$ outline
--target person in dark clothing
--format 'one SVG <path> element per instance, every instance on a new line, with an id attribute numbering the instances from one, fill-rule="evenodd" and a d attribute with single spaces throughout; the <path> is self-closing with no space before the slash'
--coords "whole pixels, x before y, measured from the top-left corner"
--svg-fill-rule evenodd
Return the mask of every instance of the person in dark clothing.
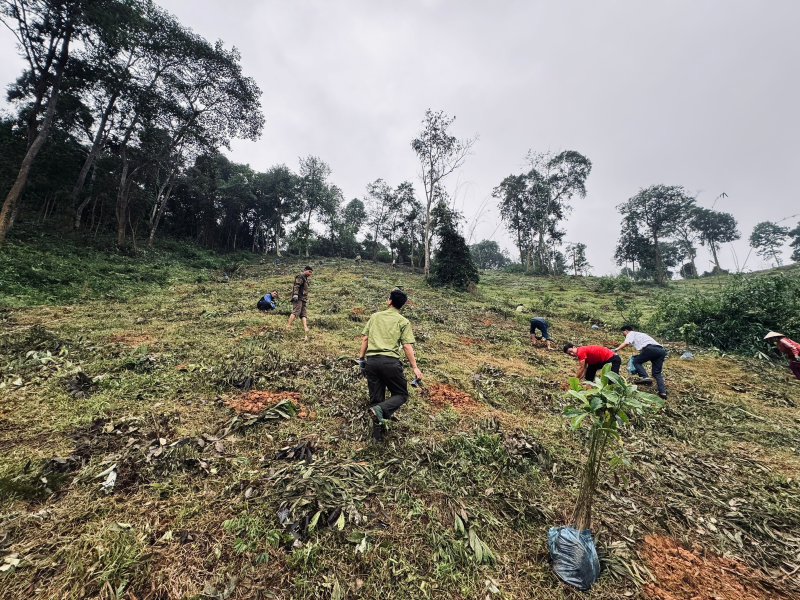
<path id="1" fill-rule="evenodd" d="M 543 317 L 535 317 L 530 320 L 530 332 L 531 342 L 534 346 L 536 341 L 539 338 L 534 334 L 537 329 L 541 332 L 541 338 L 546 342 L 548 351 L 552 349 L 551 344 L 551 338 L 548 332 L 548 325 L 546 321 Z"/>
<path id="2" fill-rule="evenodd" d="M 276 309 L 276 301 L 278 296 L 277 291 L 273 291 L 266 294 L 259 300 L 257 304 L 257 308 L 262 311 L 270 311 Z"/>
<path id="3" fill-rule="evenodd" d="M 648 375 L 642 363 L 651 362 L 652 377 L 656 380 L 658 395 L 663 399 L 667 398 L 665 386 L 662 374 L 662 367 L 666 356 L 666 352 L 662 345 L 650 336 L 644 333 L 636 331 L 629 325 L 623 325 L 621 330 L 625 335 L 625 341 L 616 348 L 615 353 L 630 344 L 640 353 L 633 356 L 633 364 L 640 379 L 635 383 L 644 384 L 652 384 L 652 380 Z"/>
<path id="4" fill-rule="evenodd" d="M 307 321 L 306 304 L 308 300 L 308 292 L 309 288 L 308 279 L 313 273 L 313 268 L 310 266 L 305 266 L 303 271 L 296 276 L 294 282 L 291 300 L 293 305 L 293 309 L 286 328 L 287 332 L 296 318 L 299 317 L 303 324 L 307 336 L 308 330 Z"/>
<path id="5" fill-rule="evenodd" d="M 611 350 L 603 346 L 591 345 L 577 347 L 572 344 L 566 344 L 563 349 L 564 352 L 578 359 L 579 366 L 576 377 L 581 380 L 593 382 L 598 371 L 606 364 L 611 364 L 611 371 L 618 374 L 621 364 L 621 358 Z"/>
<path id="6" fill-rule="evenodd" d="M 368 383 L 369 397 L 369 406 L 368 413 L 373 421 L 373 438 L 379 441 L 383 438 L 385 422 L 408 400 L 408 390 L 401 360 L 401 348 L 412 367 L 417 380 L 422 380 L 422 373 L 417 366 L 413 346 L 415 340 L 409 321 L 399 313 L 407 300 L 406 293 L 398 289 L 393 289 L 389 296 L 386 310 L 373 314 L 362 331 L 362 341 L 359 357 L 359 363 Z M 387 387 L 391 396 L 386 398 Z"/>

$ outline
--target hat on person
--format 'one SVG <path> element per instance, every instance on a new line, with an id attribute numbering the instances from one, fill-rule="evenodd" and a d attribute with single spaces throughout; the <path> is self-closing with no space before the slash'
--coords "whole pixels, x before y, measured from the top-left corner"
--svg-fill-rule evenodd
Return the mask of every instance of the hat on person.
<path id="1" fill-rule="evenodd" d="M 763 340 L 767 340 L 785 337 L 785 335 L 777 332 L 770 331 L 769 333 L 764 336 Z"/>

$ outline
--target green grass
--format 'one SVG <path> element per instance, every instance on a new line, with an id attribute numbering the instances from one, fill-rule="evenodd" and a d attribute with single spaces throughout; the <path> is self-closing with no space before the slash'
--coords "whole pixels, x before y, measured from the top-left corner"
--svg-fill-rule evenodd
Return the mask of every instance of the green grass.
<path id="1" fill-rule="evenodd" d="M 325 261 L 312 277 L 308 342 L 298 326 L 286 333 L 287 296 L 300 259 L 275 267 L 273 258 L 217 256 L 194 248 L 164 246 L 150 254 L 125 256 L 48 238 L 47 243 L 6 245 L 0 252 L 3 274 L 0 301 L 0 528 L 1 558 L 17 553 L 21 565 L 0 576 L 0 597 L 194 598 L 230 594 L 230 598 L 572 598 L 549 569 L 545 539 L 548 526 L 564 523 L 574 504 L 586 433 L 570 431 L 560 413 L 567 402 L 561 388 L 576 365 L 566 354 L 530 346 L 527 322 L 534 314 L 548 317 L 555 343 L 619 343 L 619 297 L 650 315 L 661 288 L 635 286 L 627 292 L 598 293 L 596 279 L 535 278 L 498 273 L 486 273 L 475 295 L 430 289 L 418 275 L 369 264 L 356 267 L 349 261 Z M 667 535 L 740 560 L 771 578 L 787 595 L 800 592 L 797 573 L 789 576 L 800 550 L 790 532 L 800 529 L 800 418 L 798 385 L 780 365 L 693 348 L 695 361 L 678 361 L 684 345 L 672 340 L 665 372 L 670 393 L 666 409 L 649 422 L 633 423 L 622 436 L 634 467 L 606 477 L 598 492 L 594 527 L 606 570 L 587 598 L 642 597 L 636 581 L 613 574 L 636 562 L 646 534 Z M 402 279 L 413 303 L 404 309 L 418 338 L 416 348 L 427 383 L 445 383 L 470 393 L 480 406 L 467 412 L 435 405 L 426 391 L 412 393 L 382 447 L 369 442 L 365 384 L 354 362 L 364 318 L 380 307 L 396 279 Z M 217 441 L 234 412 L 224 402 L 245 393 L 236 386 L 250 376 L 256 389 L 300 392 L 302 407 L 316 418 L 288 416 L 242 428 Z M 312 465 L 274 459 L 280 448 L 310 441 L 316 449 Z M 276 315 L 255 311 L 257 298 L 273 286 L 284 293 Z M 285 508 L 290 522 L 317 521 L 296 543 L 277 516 Z M 115 490 L 104 494 L 97 474 L 117 463 Z M 221 271 L 235 259 L 243 263 L 226 284 Z M 67 464 L 53 463 L 52 457 L 71 457 Z"/>

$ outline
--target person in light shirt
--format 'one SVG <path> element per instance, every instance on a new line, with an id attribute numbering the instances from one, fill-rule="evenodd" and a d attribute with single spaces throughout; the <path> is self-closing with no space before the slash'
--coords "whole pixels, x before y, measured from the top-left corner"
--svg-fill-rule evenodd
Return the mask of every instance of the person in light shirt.
<path id="1" fill-rule="evenodd" d="M 659 397 L 665 400 L 667 396 L 662 373 L 662 368 L 666 353 L 662 345 L 650 336 L 644 333 L 636 331 L 629 325 L 622 325 L 621 330 L 625 335 L 625 341 L 616 348 L 615 353 L 629 345 L 634 347 L 639 353 L 633 357 L 633 365 L 641 379 L 635 383 L 651 384 L 655 378 Z M 652 380 L 648 375 L 642 363 L 651 362 Z"/>

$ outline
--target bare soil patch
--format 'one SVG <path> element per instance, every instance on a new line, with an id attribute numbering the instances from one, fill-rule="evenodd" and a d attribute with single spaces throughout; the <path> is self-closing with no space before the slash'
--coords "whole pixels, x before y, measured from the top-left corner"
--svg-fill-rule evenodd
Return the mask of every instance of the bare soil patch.
<path id="1" fill-rule="evenodd" d="M 674 539 L 658 536 L 645 536 L 644 554 L 657 581 L 644 586 L 645 594 L 654 600 L 764 600 L 783 596 L 765 592 L 761 587 L 765 584 L 771 588 L 762 575 L 740 562 L 706 552 L 697 545 L 690 550 L 683 549 Z"/>
<path id="2" fill-rule="evenodd" d="M 426 388 L 423 388 L 428 399 L 436 408 L 443 408 L 448 405 L 452 406 L 455 410 L 466 411 L 482 407 L 482 405 L 473 399 L 471 395 L 463 391 L 457 389 L 445 384 L 433 383 Z"/>

